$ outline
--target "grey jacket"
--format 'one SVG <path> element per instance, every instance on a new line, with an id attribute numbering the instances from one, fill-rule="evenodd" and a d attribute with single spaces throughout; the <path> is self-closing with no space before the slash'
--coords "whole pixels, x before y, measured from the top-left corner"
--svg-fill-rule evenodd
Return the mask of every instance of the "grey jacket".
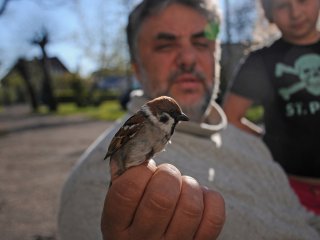
<path id="1" fill-rule="evenodd" d="M 226 204 L 226 222 L 219 239 L 246 240 L 270 239 L 289 240 L 313 240 L 320 239 L 319 233 L 316 229 L 320 222 L 319 218 L 306 211 L 299 203 L 298 199 L 290 187 L 285 174 L 279 165 L 272 160 L 269 151 L 260 139 L 245 133 L 231 125 L 227 127 L 225 114 L 217 104 L 213 103 L 207 113 L 203 124 L 188 122 L 179 124 L 172 138 L 172 143 L 167 146 L 165 151 L 155 156 L 154 160 L 159 164 L 164 162 L 173 164 L 180 170 L 182 174 L 191 176 L 198 180 L 200 184 L 218 190 L 224 197 Z M 109 175 L 108 162 L 103 161 L 108 146 L 113 136 L 127 118 L 141 106 L 147 100 L 136 95 L 129 104 L 130 113 L 123 120 L 116 123 L 111 129 L 107 129 L 84 153 L 71 173 L 62 191 L 59 214 L 59 232 L 61 240 L 97 240 L 102 239 L 100 228 L 100 219 L 104 200 L 109 182 Z"/>

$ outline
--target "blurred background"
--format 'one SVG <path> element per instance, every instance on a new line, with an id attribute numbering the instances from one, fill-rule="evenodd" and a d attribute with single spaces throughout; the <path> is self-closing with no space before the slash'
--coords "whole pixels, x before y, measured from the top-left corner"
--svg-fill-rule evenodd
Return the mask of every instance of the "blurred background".
<path id="1" fill-rule="evenodd" d="M 124 114 L 129 91 L 140 87 L 131 73 L 124 29 L 127 23 L 127 14 L 140 0 L 0 0 L 0 239 L 11 240 L 57 240 L 57 213 L 61 189 L 65 180 L 81 154 L 113 121 Z M 257 0 L 219 0 L 223 14 L 223 22 L 219 36 L 222 46 L 220 102 L 226 87 L 240 60 L 249 49 L 273 40 L 278 34 L 277 30 L 270 27 L 263 17 Z M 253 121 L 259 121 L 263 112 L 259 106 L 255 106 L 248 113 L 248 118 Z"/>
<path id="2" fill-rule="evenodd" d="M 120 0 L 116 1 L 104 0 L 0 0 L 0 105 L 8 105 L 18 103 L 29 103 L 33 111 L 37 112 L 42 105 L 46 106 L 49 111 L 57 111 L 60 103 L 75 103 L 80 107 L 91 105 L 99 105 L 106 100 L 122 98 L 126 101 L 126 92 L 139 86 L 131 75 L 124 28 L 125 29 L 128 13 L 140 0 Z M 270 28 L 262 16 L 258 1 L 252 0 L 218 0 L 223 12 L 223 22 L 219 37 L 223 45 L 221 97 L 232 75 L 236 66 L 246 50 L 277 35 L 277 32 Z M 267 34 L 274 31 L 272 35 Z"/>

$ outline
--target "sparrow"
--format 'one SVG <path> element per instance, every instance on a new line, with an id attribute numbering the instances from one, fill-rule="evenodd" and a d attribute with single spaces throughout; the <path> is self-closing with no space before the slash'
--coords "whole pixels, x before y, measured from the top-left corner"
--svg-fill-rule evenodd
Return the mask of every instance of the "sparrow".
<path id="1" fill-rule="evenodd" d="M 176 126 L 181 121 L 188 121 L 189 119 L 182 111 L 179 105 L 173 98 L 166 96 L 161 96 L 150 101 L 144 104 L 139 111 L 130 117 L 118 131 L 113 138 L 108 148 L 106 155 L 104 159 L 110 158 L 110 162 L 115 161 L 118 168 L 116 175 L 119 176 L 125 172 L 130 167 L 139 165 L 149 160 L 157 153 L 163 150 L 173 134 Z"/>

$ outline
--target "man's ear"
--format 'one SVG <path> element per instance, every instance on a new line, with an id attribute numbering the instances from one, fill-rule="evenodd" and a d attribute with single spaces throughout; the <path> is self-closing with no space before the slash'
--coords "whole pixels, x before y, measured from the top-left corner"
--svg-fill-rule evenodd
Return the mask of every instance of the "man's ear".
<path id="1" fill-rule="evenodd" d="M 141 71 L 138 63 L 136 62 L 132 62 L 131 65 L 131 67 L 133 71 L 136 76 L 137 79 L 140 83 L 141 75 Z"/>
<path id="2" fill-rule="evenodd" d="M 136 62 L 132 62 L 131 65 L 133 71 L 137 78 L 138 79 L 140 79 L 140 75 L 141 75 L 140 71 L 139 66 Z"/>

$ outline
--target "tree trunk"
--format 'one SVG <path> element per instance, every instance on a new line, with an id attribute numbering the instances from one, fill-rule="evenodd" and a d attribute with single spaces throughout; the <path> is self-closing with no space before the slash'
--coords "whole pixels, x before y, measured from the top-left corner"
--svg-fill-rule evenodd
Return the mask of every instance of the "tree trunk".
<path id="1" fill-rule="evenodd" d="M 48 106 L 49 110 L 53 112 L 57 110 L 57 103 L 54 94 L 53 95 L 52 80 L 49 72 L 48 59 L 47 54 L 45 48 L 49 40 L 48 32 L 44 28 L 43 31 L 40 36 L 36 36 L 32 42 L 33 44 L 37 45 L 41 48 L 42 54 L 42 58 L 40 62 L 41 67 L 43 71 L 42 92 L 41 98 L 44 103 Z"/>
<path id="2" fill-rule="evenodd" d="M 52 85 L 52 81 L 51 77 L 49 73 L 48 60 L 44 45 L 40 45 L 42 52 L 43 55 L 41 61 L 40 61 L 43 72 L 44 76 L 43 74 L 42 93 L 42 98 L 43 102 L 47 105 L 50 111 L 56 111 L 57 109 L 57 103 L 53 93 Z"/>

